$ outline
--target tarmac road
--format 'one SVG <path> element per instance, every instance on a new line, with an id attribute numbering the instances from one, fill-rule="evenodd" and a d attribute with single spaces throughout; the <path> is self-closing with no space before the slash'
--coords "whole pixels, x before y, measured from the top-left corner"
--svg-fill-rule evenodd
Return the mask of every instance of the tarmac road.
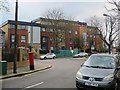
<path id="1" fill-rule="evenodd" d="M 81 59 L 65 58 L 62 59 L 57 59 L 41 60 L 37 60 L 37 63 L 42 63 L 49 64 L 53 66 L 51 69 L 39 72 L 38 72 L 31 74 L 19 77 L 9 78 L 11 79 L 6 79 L 2 81 L 2 87 L 5 88 L 16 88 L 20 90 L 24 90 L 32 88 L 76 88 L 75 85 L 75 76 L 80 67 L 81 63 L 85 62 L 83 61 L 85 60 Z"/>
<path id="2" fill-rule="evenodd" d="M 4 90 L 34 90 L 33 88 L 37 88 L 35 90 L 37 89 L 38 90 L 46 90 L 47 88 L 50 89 L 55 90 L 57 87 L 57 90 L 60 89 L 65 90 L 63 89 L 67 90 L 65 89 L 72 90 L 76 90 L 75 80 L 75 76 L 80 67 L 81 63 L 82 63 L 86 60 L 84 59 L 79 59 L 81 58 L 76 59 L 72 58 L 65 58 L 61 59 L 55 59 L 41 60 L 37 60 L 37 62 L 35 63 L 48 64 L 52 65 L 52 68 L 42 71 L 30 74 L 28 74 L 24 76 L 17 77 L 6 79 L 5 78 L 2 82 L 2 88 L 8 88 L 6 89 L 1 89 Z"/>

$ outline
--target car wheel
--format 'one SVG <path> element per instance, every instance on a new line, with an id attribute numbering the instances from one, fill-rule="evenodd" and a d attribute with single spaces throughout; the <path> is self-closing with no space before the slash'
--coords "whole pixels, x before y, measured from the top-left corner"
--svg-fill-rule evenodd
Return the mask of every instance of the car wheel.
<path id="1" fill-rule="evenodd" d="M 55 56 L 52 58 L 55 59 Z"/>
<path id="2" fill-rule="evenodd" d="M 47 59 L 45 56 L 44 59 Z"/>
<path id="3" fill-rule="evenodd" d="M 80 90 L 80 89 L 76 84 L 76 90 Z"/>
<path id="4" fill-rule="evenodd" d="M 86 90 L 82 88 L 79 88 L 76 84 L 76 90 Z"/>

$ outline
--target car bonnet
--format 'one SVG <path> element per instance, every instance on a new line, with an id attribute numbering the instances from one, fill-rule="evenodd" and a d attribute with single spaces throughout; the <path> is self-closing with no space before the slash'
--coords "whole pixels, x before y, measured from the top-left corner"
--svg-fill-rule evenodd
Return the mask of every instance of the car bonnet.
<path id="1" fill-rule="evenodd" d="M 116 69 L 106 69 L 98 68 L 84 67 L 85 66 L 81 67 L 80 72 L 81 72 L 83 76 L 87 76 L 94 77 L 103 78 L 108 75 L 114 73 L 114 70 Z"/>

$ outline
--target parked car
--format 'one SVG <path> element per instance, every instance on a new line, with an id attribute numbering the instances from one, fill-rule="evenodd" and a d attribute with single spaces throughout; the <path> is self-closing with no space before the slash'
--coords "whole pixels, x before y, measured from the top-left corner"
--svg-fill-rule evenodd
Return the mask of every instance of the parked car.
<path id="1" fill-rule="evenodd" d="M 39 59 L 53 59 L 57 56 L 53 53 L 48 53 L 39 57 L 41 58 Z"/>
<path id="2" fill-rule="evenodd" d="M 88 53 L 82 52 L 78 53 L 80 54 L 76 54 L 72 57 L 76 58 L 88 56 Z"/>
<path id="3" fill-rule="evenodd" d="M 98 88 L 100 88 L 100 90 L 108 89 L 109 90 L 111 89 L 116 90 L 120 90 L 119 86 L 120 84 L 120 68 L 119 63 L 120 63 L 116 56 L 115 55 L 107 54 L 94 54 L 90 56 L 86 62 L 85 60 L 85 63 L 81 65 L 81 67 L 77 73 L 76 76 L 76 87 L 79 88 L 84 88 L 88 89 L 92 88 L 92 89 L 94 88 L 96 90 Z"/>

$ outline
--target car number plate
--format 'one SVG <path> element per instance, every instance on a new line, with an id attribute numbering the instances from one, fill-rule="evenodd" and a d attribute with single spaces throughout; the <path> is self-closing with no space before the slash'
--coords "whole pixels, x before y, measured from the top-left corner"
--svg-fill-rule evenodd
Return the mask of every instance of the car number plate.
<path id="1" fill-rule="evenodd" d="M 91 86 L 98 87 L 98 84 L 90 82 L 86 82 L 85 85 L 87 86 Z"/>

